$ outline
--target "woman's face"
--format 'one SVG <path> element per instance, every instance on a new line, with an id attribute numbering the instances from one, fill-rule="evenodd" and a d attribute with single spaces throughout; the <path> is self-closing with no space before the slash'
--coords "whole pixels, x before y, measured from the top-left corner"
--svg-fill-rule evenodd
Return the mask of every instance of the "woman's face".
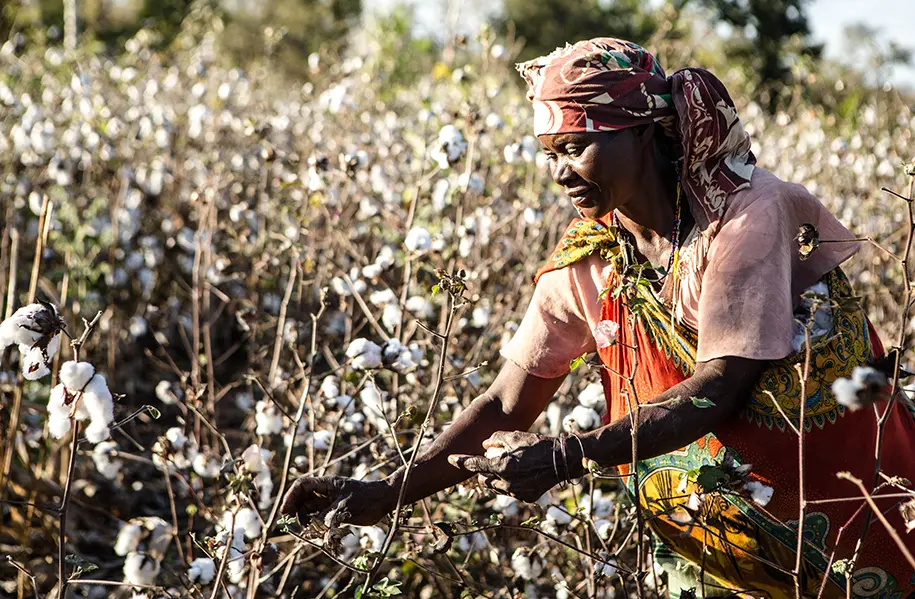
<path id="1" fill-rule="evenodd" d="M 636 198 L 642 171 L 646 160 L 651 160 L 651 129 L 639 127 L 610 132 L 574 133 L 564 133 L 539 136 L 549 163 L 550 172 L 553 179 L 569 196 L 580 215 L 585 218 L 599 219 Z"/>

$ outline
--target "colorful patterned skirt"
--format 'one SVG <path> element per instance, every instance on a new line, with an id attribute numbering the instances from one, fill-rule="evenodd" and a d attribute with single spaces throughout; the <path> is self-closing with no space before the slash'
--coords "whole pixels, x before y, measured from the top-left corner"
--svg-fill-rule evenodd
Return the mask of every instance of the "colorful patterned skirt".
<path id="1" fill-rule="evenodd" d="M 751 394 L 741 414 L 681 450 L 638 462 L 638 499 L 653 537 L 655 561 L 665 570 L 672 598 L 694 589 L 696 597 L 794 597 L 799 508 L 798 438 L 782 414 L 797 424 L 803 398 L 805 450 L 804 477 L 807 501 L 855 499 L 808 504 L 803 529 L 802 585 L 805 597 L 829 597 L 845 597 L 847 584 L 852 597 L 894 599 L 915 597 L 915 573 L 883 525 L 872 517 L 854 484 L 836 477 L 837 472 L 849 472 L 871 488 L 875 473 L 876 411 L 872 406 L 852 412 L 836 402 L 830 384 L 884 351 L 862 309 L 843 305 L 833 309 L 832 330 L 813 345 L 805 398 L 796 364 L 804 362 L 804 351 L 770 364 Z M 693 374 L 698 334 L 682 324 L 671 325 L 670 313 L 651 291 L 645 291 L 643 307 L 634 329 L 621 325 L 620 342 L 639 348 L 634 388 L 638 401 L 645 403 Z M 906 404 L 897 400 L 891 408 L 884 435 L 880 470 L 915 482 L 915 419 Z M 608 421 L 628 417 L 629 382 L 605 370 L 603 379 L 608 402 Z M 876 503 L 911 552 L 915 553 L 915 531 L 907 536 L 896 498 L 879 498 L 900 490 L 887 484 L 876 496 Z M 619 344 L 600 350 L 603 363 L 617 373 L 630 373 L 633 352 Z M 833 300 L 851 297 L 851 288 L 840 268 L 824 277 Z M 602 318 L 625 324 L 630 315 L 622 300 L 609 298 L 603 304 Z M 744 486 L 750 480 L 775 490 L 770 501 L 754 501 Z M 846 572 L 867 518 L 872 520 L 852 572 Z M 882 413 L 887 407 L 884 401 L 874 406 Z M 627 477 L 634 495 L 633 477 Z"/>

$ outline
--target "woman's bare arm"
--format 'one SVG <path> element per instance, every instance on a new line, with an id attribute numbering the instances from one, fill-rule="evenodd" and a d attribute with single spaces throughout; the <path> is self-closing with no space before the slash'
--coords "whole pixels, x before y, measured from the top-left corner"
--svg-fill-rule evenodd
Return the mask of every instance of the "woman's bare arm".
<path id="1" fill-rule="evenodd" d="M 506 360 L 491 386 L 471 403 L 450 426 L 422 451 L 411 474 L 406 496 L 407 502 L 414 502 L 466 480 L 471 474 L 450 464 L 447 459 L 450 454 L 483 454 L 482 442 L 498 431 L 527 431 L 545 408 L 564 380 L 564 376 L 551 379 L 545 379 L 529 374 L 513 363 Z M 386 480 L 399 489 L 403 476 L 403 468 Z"/>
<path id="2" fill-rule="evenodd" d="M 638 427 L 638 459 L 646 459 L 667 453 L 685 446 L 708 433 L 727 419 L 734 416 L 743 405 L 750 390 L 759 378 L 763 362 L 743 358 L 725 357 L 698 364 L 694 375 L 659 395 L 650 402 L 641 406 Z M 629 418 L 622 418 L 594 431 L 580 435 L 587 457 L 606 467 L 628 463 L 632 460 L 631 427 Z M 695 397 L 711 400 L 714 405 L 700 408 L 691 399 Z"/>
<path id="3" fill-rule="evenodd" d="M 719 425 L 736 414 L 743 405 L 751 386 L 757 381 L 763 362 L 728 357 L 699 364 L 693 376 L 642 405 L 639 414 L 638 459 L 647 459 L 681 448 L 712 431 Z M 567 458 L 564 466 L 557 466 L 556 448 L 552 439 L 531 433 L 520 432 L 495 434 L 483 444 L 488 447 L 502 447 L 507 453 L 495 458 L 455 454 L 451 460 L 469 473 L 479 473 L 490 488 L 532 502 L 556 484 L 560 478 L 578 478 L 584 474 L 581 457 L 583 448 L 586 457 L 604 466 L 615 466 L 632 462 L 631 422 L 627 416 L 593 431 L 579 435 L 582 445 L 573 442 L 566 444 Z M 693 397 L 710 399 L 714 405 L 703 408 L 694 404 Z"/>

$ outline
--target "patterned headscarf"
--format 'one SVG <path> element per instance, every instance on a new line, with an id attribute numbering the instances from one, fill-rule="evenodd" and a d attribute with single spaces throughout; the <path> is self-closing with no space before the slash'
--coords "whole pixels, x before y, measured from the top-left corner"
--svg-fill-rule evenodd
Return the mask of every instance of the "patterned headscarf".
<path id="1" fill-rule="evenodd" d="M 748 136 L 743 129 L 732 101 L 724 85 L 712 73 L 700 68 L 680 69 L 668 78 L 655 57 L 643 48 L 633 43 L 612 38 L 596 38 L 560 48 L 549 55 L 516 65 L 529 86 L 528 98 L 533 102 L 535 134 L 611 131 L 656 122 L 679 144 L 683 155 L 682 185 L 697 223 L 707 236 L 714 234 L 728 195 L 749 185 L 755 162 Z"/>

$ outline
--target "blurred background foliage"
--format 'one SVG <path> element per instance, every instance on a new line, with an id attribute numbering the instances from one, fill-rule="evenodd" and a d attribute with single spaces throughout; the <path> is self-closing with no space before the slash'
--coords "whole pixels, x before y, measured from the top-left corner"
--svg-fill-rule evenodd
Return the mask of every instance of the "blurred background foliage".
<path id="1" fill-rule="evenodd" d="M 708 68 L 738 69 L 762 106 L 772 114 L 799 95 L 850 118 L 859 102 L 857 85 L 836 96 L 833 84 L 825 95 L 817 84 L 817 71 L 832 70 L 835 78 L 849 79 L 849 65 L 859 65 L 852 78 L 871 87 L 879 84 L 894 66 L 911 62 L 910 53 L 896 44 L 880 42 L 880 32 L 863 24 L 847 28 L 849 55 L 844 65 L 823 66 L 822 46 L 812 41 L 807 11 L 810 0 L 621 0 L 505 0 L 484 10 L 487 24 L 516 51 L 519 61 L 545 53 L 567 42 L 597 36 L 617 36 L 647 45 L 663 57 L 663 46 L 685 38 L 702 39 L 706 48 L 692 48 L 691 56 L 701 57 Z M 65 6 L 69 3 L 77 14 L 80 45 L 116 54 L 123 50 L 124 43 L 143 29 L 155 34 L 159 50 L 170 47 L 194 6 L 205 5 L 218 13 L 223 23 L 220 42 L 226 59 L 244 69 L 263 67 L 295 81 L 310 79 L 309 55 L 344 54 L 350 46 L 376 43 L 378 71 L 395 83 L 408 83 L 433 70 L 440 59 L 450 67 L 464 40 L 457 32 L 463 13 L 476 11 L 463 0 L 440 0 L 441 26 L 417 35 L 413 7 L 396 3 L 365 3 L 359 0 L 74 0 L 7 0 L 0 11 L 0 44 L 14 35 L 24 43 L 51 42 L 63 35 Z M 700 37 L 695 36 L 697 26 L 708 30 Z"/>

